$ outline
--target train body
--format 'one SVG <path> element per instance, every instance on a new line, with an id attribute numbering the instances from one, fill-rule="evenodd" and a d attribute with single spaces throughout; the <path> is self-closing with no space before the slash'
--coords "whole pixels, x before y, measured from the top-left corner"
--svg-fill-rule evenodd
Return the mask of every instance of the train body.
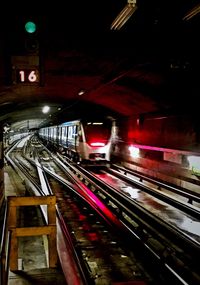
<path id="1" fill-rule="evenodd" d="M 104 119 L 102 120 L 76 120 L 62 123 L 58 125 L 41 128 L 38 133 L 40 138 L 48 143 L 52 144 L 61 149 L 63 153 L 70 157 L 75 161 L 86 162 L 109 162 L 112 148 L 114 143 L 116 139 L 116 127 L 115 120 L 111 119 Z"/>

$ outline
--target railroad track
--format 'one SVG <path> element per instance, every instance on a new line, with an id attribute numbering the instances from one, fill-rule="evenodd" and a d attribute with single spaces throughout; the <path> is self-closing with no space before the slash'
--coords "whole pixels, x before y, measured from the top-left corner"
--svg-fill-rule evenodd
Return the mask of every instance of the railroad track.
<path id="1" fill-rule="evenodd" d="M 96 282 L 111 278 L 104 273 L 106 277 L 102 277 L 101 266 L 96 266 L 96 261 L 94 262 L 85 260 L 86 252 L 80 247 L 81 243 L 77 237 L 81 237 L 81 233 L 73 234 L 77 231 L 78 217 L 70 218 L 76 213 L 69 211 L 69 205 L 73 209 L 78 209 L 79 215 L 88 219 L 89 223 L 87 227 L 93 234 L 93 228 L 100 228 L 90 220 L 88 217 L 94 217 L 94 208 L 96 214 L 97 202 L 93 206 L 92 215 L 89 214 L 88 205 L 88 196 L 92 197 L 96 196 L 99 203 L 104 203 L 108 210 L 112 212 L 115 221 L 117 218 L 125 227 L 127 236 L 130 244 L 134 241 L 138 248 L 131 249 L 131 247 L 127 248 L 127 242 L 125 248 L 125 252 L 122 256 L 127 256 L 127 250 L 132 252 L 131 257 L 132 263 L 135 259 L 134 254 L 147 257 L 146 260 L 150 261 L 154 260 L 154 264 L 163 274 L 160 281 L 156 281 L 155 268 L 151 268 L 151 275 L 147 274 L 147 269 L 141 270 L 141 262 L 143 261 L 145 269 L 145 260 L 141 260 L 137 259 L 137 265 L 139 265 L 140 271 L 139 275 L 144 282 L 149 282 L 153 284 L 165 284 L 164 278 L 168 282 L 172 280 L 179 284 L 198 284 L 199 280 L 197 264 L 195 268 L 195 261 L 190 264 L 191 258 L 188 254 L 188 250 L 196 258 L 198 255 L 199 246 L 195 243 L 194 244 L 181 236 L 174 233 L 173 229 L 168 229 L 168 238 L 170 233 L 175 243 L 173 244 L 171 239 L 166 239 L 162 232 L 165 226 L 164 234 L 166 231 L 166 226 L 152 218 L 149 214 L 140 208 L 130 203 L 125 195 L 120 197 L 124 203 L 119 203 L 119 193 L 111 194 L 106 187 L 99 184 L 93 175 L 89 174 L 82 169 L 73 166 L 62 159 L 62 161 L 51 154 L 42 147 L 38 147 L 41 166 L 43 170 L 47 173 L 49 183 L 53 190 L 53 185 L 59 183 L 54 189 L 60 189 L 58 194 L 58 206 L 61 213 L 67 206 L 68 212 L 63 212 L 61 217 L 65 217 L 65 224 L 72 234 L 73 245 L 89 280 L 95 284 L 102 284 Z M 101 212 L 100 216 L 96 217 L 94 221 L 103 220 L 103 225 L 108 217 L 102 219 L 103 213 Z M 123 231 L 121 227 L 116 236 L 118 241 L 118 235 L 123 236 Z M 98 248 L 97 253 L 102 248 L 102 244 L 97 244 L 97 239 L 95 248 Z M 84 198 L 86 187 L 89 188 L 90 193 Z M 88 247 L 89 252 L 93 251 L 94 246 L 93 244 Z M 105 236 L 97 231 L 93 236 Z M 118 226 L 111 223 L 115 233 Z M 83 243 L 88 244 L 85 239 L 86 234 L 83 234 Z M 73 219 L 76 231 L 71 229 Z M 33 157 L 29 157 L 29 161 L 34 164 Z M 84 209 L 77 207 L 84 204 Z M 108 272 L 110 272 L 110 265 L 107 265 Z M 181 242 L 182 248 L 176 245 Z M 110 233 L 110 228 L 104 232 Z M 85 228 L 80 224 L 78 228 Z M 102 228 L 101 222 L 97 224 Z M 71 185 L 76 185 L 75 190 Z M 68 191 L 63 190 L 63 187 L 68 189 Z M 120 270 L 125 270 L 122 265 Z M 184 252 L 184 246 L 188 249 Z M 155 230 L 159 224 L 159 229 Z M 79 192 L 77 186 L 81 189 Z M 117 244 L 121 243 L 120 239 Z M 115 237 L 113 233 L 111 237 Z M 59 206 L 60 201 L 62 206 Z"/>

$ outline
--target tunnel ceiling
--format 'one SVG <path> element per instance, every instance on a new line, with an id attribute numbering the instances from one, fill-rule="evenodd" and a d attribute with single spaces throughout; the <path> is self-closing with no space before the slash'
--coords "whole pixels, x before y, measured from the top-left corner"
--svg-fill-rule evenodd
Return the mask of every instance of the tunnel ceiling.
<path id="1" fill-rule="evenodd" d="M 90 115 L 106 115 L 118 117 L 136 116 L 140 114 L 146 114 L 179 112 L 198 113 L 198 106 L 197 102 L 200 90 L 199 79 L 199 65 L 200 61 L 199 50 L 200 46 L 198 38 L 200 24 L 199 1 L 184 0 L 155 1 L 137 0 L 137 9 L 120 30 L 111 29 L 111 24 L 122 9 L 127 5 L 127 1 L 121 0 L 102 0 L 97 3 L 82 0 L 78 1 L 57 2 L 43 9 L 36 5 L 30 12 L 30 7 L 24 7 L 24 13 L 20 12 L 19 7 L 12 7 L 12 12 L 8 8 L 0 20 L 1 28 L 0 59 L 2 63 L 0 67 L 0 121 L 4 124 L 15 124 L 15 128 L 22 128 L 27 126 L 31 128 L 47 124 L 51 124 Z M 34 55 L 38 56 L 37 52 L 29 53 L 24 45 L 25 34 L 23 28 L 26 21 L 31 19 L 37 23 L 38 29 L 40 80 L 39 84 L 25 84 L 13 82 L 13 58 L 20 56 L 25 57 Z M 49 114 L 42 114 L 41 110 L 44 105 L 49 105 L 51 109 Z M 192 8 L 194 12 L 189 16 Z"/>

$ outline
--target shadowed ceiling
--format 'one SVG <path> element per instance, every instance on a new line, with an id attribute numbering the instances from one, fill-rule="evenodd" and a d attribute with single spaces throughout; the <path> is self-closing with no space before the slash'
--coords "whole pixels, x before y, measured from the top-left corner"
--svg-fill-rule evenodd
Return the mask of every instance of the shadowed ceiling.
<path id="1" fill-rule="evenodd" d="M 2 63 L 0 67 L 0 121 L 4 124 L 15 124 L 16 128 L 22 128 L 27 126 L 31 128 L 95 114 L 103 114 L 119 117 L 136 116 L 140 114 L 150 114 L 158 112 L 179 112 L 198 113 L 197 101 L 200 89 L 199 82 L 199 65 L 200 61 L 198 37 L 200 20 L 199 12 L 190 19 L 184 18 L 199 1 L 181 0 L 173 1 L 137 0 L 137 9 L 120 30 L 114 30 L 110 28 L 113 21 L 122 9 L 127 5 L 127 1 L 121 0 L 102 0 L 97 3 L 81 0 L 83 1 L 71 1 L 58 5 L 60 3 L 47 4 L 46 9 L 41 9 L 36 4 L 32 12 L 27 6 L 23 13 L 18 9 L 13 8 L 11 14 L 8 9 L 1 19 L 1 33 L 0 58 Z M 24 41 L 24 23 L 31 18 L 38 24 L 39 53 L 40 61 L 40 85 L 12 83 L 12 56 L 26 56 L 27 52 L 23 45 Z M 51 109 L 49 114 L 42 114 L 41 110 L 44 105 L 49 105 Z"/>

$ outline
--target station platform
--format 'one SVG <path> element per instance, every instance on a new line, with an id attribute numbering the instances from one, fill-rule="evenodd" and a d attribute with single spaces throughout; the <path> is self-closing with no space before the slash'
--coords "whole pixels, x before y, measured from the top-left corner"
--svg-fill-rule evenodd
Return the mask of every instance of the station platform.
<path id="1" fill-rule="evenodd" d="M 67 285 L 66 279 L 61 267 L 59 263 L 56 268 L 48 268 L 48 245 L 47 236 L 33 236 L 29 237 L 22 237 L 18 238 L 18 270 L 14 272 L 9 270 L 8 285 L 31 285 L 35 284 L 40 285 L 53 285 L 57 284 L 62 285 Z M 25 196 L 26 190 L 24 183 L 15 171 L 13 171 L 11 167 L 5 164 L 4 171 L 5 197 L 12 196 Z M 36 207 L 22 207 L 23 209 L 19 212 L 18 223 L 21 225 L 29 226 L 29 222 L 32 226 L 37 226 L 40 222 L 40 218 L 38 215 L 39 212 Z"/>

